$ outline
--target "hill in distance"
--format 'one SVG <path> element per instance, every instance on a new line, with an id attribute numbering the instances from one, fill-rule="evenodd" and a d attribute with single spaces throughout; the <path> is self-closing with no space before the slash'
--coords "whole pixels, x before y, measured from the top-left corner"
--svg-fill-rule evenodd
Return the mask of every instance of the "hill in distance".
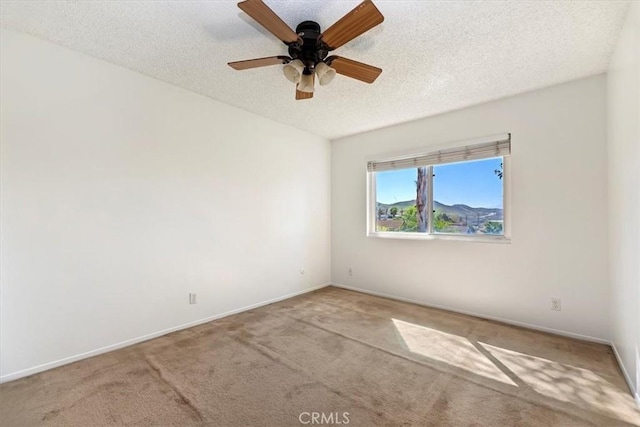
<path id="1" fill-rule="evenodd" d="M 434 200 L 434 210 L 439 213 L 441 212 L 451 217 L 453 215 L 462 218 L 477 218 L 491 220 L 503 220 L 503 210 L 498 208 L 485 208 L 481 207 L 477 208 L 472 207 L 462 204 L 446 205 Z M 390 204 L 378 203 L 377 205 L 378 209 L 382 208 L 386 211 L 395 206 L 399 212 L 410 207 L 415 206 L 415 199 L 413 200 L 403 201 Z"/>

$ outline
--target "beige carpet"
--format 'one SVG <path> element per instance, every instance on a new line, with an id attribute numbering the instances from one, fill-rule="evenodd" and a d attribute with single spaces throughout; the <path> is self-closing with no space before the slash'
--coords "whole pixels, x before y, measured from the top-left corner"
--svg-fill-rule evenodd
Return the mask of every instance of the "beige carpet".
<path id="1" fill-rule="evenodd" d="M 314 411 L 317 422 L 354 426 L 401 425 L 467 426 L 471 425 L 494 426 L 538 425 L 583 426 L 640 425 L 640 416 L 609 347 L 570 339 L 475 318 L 329 287 L 306 295 L 236 315 L 16 381 L 0 385 L 0 425 L 5 426 L 57 425 L 66 426 L 132 425 L 298 426 L 311 424 Z"/>

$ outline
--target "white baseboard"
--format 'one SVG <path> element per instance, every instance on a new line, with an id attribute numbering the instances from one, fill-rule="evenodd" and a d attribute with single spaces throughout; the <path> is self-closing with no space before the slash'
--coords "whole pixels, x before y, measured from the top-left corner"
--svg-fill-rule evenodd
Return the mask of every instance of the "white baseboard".
<path id="1" fill-rule="evenodd" d="M 90 351 L 43 364 L 30 368 L 8 374 L 0 377 L 0 383 L 3 383 L 14 380 L 77 361 L 126 347 L 171 333 L 239 313 L 277 302 L 320 289 L 331 285 L 327 283 L 282 296 L 274 298 L 247 306 L 184 324 L 167 329 L 131 339 Z"/>
<path id="2" fill-rule="evenodd" d="M 636 404 L 640 409 L 640 390 L 636 390 L 635 385 L 630 376 L 614 343 L 612 341 L 609 345 L 612 347 L 615 357 L 631 392 L 635 399 Z"/>
<path id="3" fill-rule="evenodd" d="M 475 312 L 463 310 L 451 307 L 434 304 L 414 299 L 400 297 L 379 292 L 336 283 L 332 283 L 331 286 L 368 294 L 423 306 L 440 309 L 453 312 L 496 321 L 503 323 L 540 331 L 596 343 L 610 345 L 611 341 L 603 339 L 575 333 L 555 329 L 526 323 Z"/>

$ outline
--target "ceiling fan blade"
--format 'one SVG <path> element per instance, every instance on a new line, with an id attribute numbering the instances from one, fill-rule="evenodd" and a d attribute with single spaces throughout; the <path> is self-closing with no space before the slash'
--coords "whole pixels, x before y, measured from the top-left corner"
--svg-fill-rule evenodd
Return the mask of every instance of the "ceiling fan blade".
<path id="1" fill-rule="evenodd" d="M 381 73 L 382 69 L 363 63 L 349 59 L 337 56 L 331 56 L 324 61 L 338 73 L 367 83 L 373 83 Z"/>
<path id="2" fill-rule="evenodd" d="M 246 0 L 238 3 L 238 7 L 250 16 L 257 22 L 285 43 L 295 43 L 298 39 L 298 35 L 276 14 L 261 0 Z"/>
<path id="3" fill-rule="evenodd" d="M 287 56 L 274 56 L 272 57 L 268 57 L 246 60 L 240 61 L 230 62 L 227 64 L 236 70 L 242 70 L 260 67 L 282 64 L 286 64 L 292 60 Z"/>
<path id="4" fill-rule="evenodd" d="M 311 92 L 303 92 L 296 89 L 296 98 L 294 99 L 298 100 L 309 99 L 313 97 L 313 93 Z"/>
<path id="5" fill-rule="evenodd" d="M 329 46 L 329 50 L 335 49 L 341 46 L 376 26 L 384 21 L 384 17 L 371 0 L 365 0 L 322 33 L 322 40 Z"/>

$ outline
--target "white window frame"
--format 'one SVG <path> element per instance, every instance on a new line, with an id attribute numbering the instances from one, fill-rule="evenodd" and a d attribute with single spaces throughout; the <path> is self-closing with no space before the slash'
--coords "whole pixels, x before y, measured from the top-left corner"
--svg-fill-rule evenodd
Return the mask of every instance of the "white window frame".
<path id="1" fill-rule="evenodd" d="M 366 172 L 367 180 L 367 237 L 397 239 L 424 240 L 450 240 L 495 243 L 511 243 L 511 156 L 506 154 L 503 158 L 503 235 L 437 233 L 433 232 L 433 165 L 427 166 L 428 181 L 427 196 L 428 227 L 426 233 L 412 232 L 382 232 L 377 230 L 376 172 Z M 367 164 L 371 161 L 382 161 L 415 157 L 423 153 L 428 153 L 444 149 L 468 146 L 484 142 L 504 139 L 505 134 L 464 141 L 461 141 L 415 149 L 403 152 L 376 156 L 367 159 Z"/>

